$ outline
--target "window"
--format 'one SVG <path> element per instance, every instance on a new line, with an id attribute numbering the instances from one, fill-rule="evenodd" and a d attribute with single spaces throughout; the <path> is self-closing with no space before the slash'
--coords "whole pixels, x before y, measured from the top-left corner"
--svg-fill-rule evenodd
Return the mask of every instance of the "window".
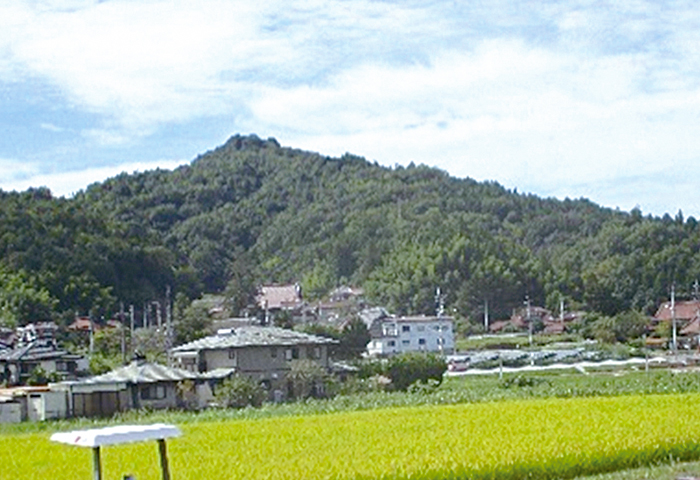
<path id="1" fill-rule="evenodd" d="M 417 327 L 417 331 L 422 332 L 425 330 L 425 326 L 424 325 L 420 325 L 418 326 Z"/>
<path id="2" fill-rule="evenodd" d="M 316 359 L 320 359 L 321 357 L 321 348 L 317 346 L 314 349 L 314 358 Z"/>
<path id="3" fill-rule="evenodd" d="M 294 359 L 298 359 L 299 357 L 299 351 L 298 347 L 290 347 L 292 348 L 287 348 L 285 352 L 285 357 L 287 361 L 290 361 Z"/>
<path id="4" fill-rule="evenodd" d="M 390 347 L 394 347 L 396 346 L 396 342 L 393 340 L 389 340 L 387 343 L 388 346 Z"/>
<path id="5" fill-rule="evenodd" d="M 383 336 L 396 336 L 397 334 L 397 328 L 396 324 L 392 323 L 386 323 L 382 325 L 382 332 Z"/>
<path id="6" fill-rule="evenodd" d="M 402 345 L 406 346 L 410 345 L 410 340 L 402 340 Z"/>
<path id="7" fill-rule="evenodd" d="M 229 349 L 228 352 L 228 358 L 231 359 L 236 359 L 236 351 L 233 349 Z"/>
<path id="8" fill-rule="evenodd" d="M 443 338 L 438 338 L 437 340 L 437 344 L 440 345 L 444 345 L 445 342 Z"/>
<path id="9" fill-rule="evenodd" d="M 403 325 L 402 328 L 402 332 L 410 332 L 410 325 Z"/>
<path id="10" fill-rule="evenodd" d="M 426 344 L 426 340 L 424 338 L 420 338 L 418 341 L 419 346 L 420 345 L 424 345 Z"/>
<path id="11" fill-rule="evenodd" d="M 277 356 L 277 349 L 276 347 L 272 347 L 271 350 L 271 356 L 272 358 L 276 358 Z"/>
<path id="12" fill-rule="evenodd" d="M 157 385 L 149 385 L 141 387 L 141 399 L 146 400 L 157 400 L 166 398 L 166 393 L 165 386 L 155 384 Z"/>

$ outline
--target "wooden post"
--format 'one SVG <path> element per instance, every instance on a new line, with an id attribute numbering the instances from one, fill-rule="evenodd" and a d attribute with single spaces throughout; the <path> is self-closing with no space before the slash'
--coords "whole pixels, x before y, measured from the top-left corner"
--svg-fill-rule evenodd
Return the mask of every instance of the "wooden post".
<path id="1" fill-rule="evenodd" d="M 101 480 L 102 476 L 101 471 L 100 446 L 96 447 L 93 447 L 93 480 Z"/>
<path id="2" fill-rule="evenodd" d="M 160 456 L 160 460 L 162 473 L 162 480 L 170 480 L 170 476 L 167 457 L 166 443 L 165 439 L 159 439 L 158 442 Z"/>

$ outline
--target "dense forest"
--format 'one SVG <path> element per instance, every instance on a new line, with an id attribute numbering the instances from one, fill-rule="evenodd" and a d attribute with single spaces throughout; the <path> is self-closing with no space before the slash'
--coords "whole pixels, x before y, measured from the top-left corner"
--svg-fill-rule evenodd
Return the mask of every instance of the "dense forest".
<path id="1" fill-rule="evenodd" d="M 260 283 L 300 282 L 307 299 L 319 298 L 341 283 L 364 287 L 368 300 L 398 313 L 434 313 L 436 290 L 440 286 L 448 312 L 478 322 L 487 301 L 492 318 L 505 317 L 528 296 L 534 303 L 556 309 L 562 300 L 570 308 L 613 315 L 630 310 L 650 312 L 667 297 L 672 283 L 683 294 L 700 276 L 700 229 L 695 218 L 643 216 L 639 210 L 624 212 L 603 208 L 586 199 L 545 199 L 508 190 L 496 183 L 454 178 L 438 169 L 421 166 L 386 168 L 349 153 L 338 159 L 280 146 L 275 139 L 262 140 L 255 136 L 234 136 L 224 145 L 173 171 L 159 170 L 118 176 L 92 185 L 71 199 L 55 198 L 45 187 L 12 194 L 0 191 L 0 319 L 6 326 L 50 319 L 66 324 L 76 313 L 108 318 L 123 304 L 141 307 L 172 292 L 173 298 L 195 299 L 205 292 L 225 292 L 235 310 L 249 305 Z"/>

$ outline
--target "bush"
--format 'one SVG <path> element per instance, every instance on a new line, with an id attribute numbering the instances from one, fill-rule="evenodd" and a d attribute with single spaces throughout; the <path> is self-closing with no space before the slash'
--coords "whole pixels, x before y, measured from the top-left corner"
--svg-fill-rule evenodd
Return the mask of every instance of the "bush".
<path id="1" fill-rule="evenodd" d="M 247 406 L 260 407 L 267 397 L 267 393 L 262 385 L 247 377 L 236 375 L 225 380 L 216 390 L 215 396 L 217 401 L 221 406 L 235 408 L 243 408 Z"/>
<path id="2" fill-rule="evenodd" d="M 292 362 L 290 370 L 285 377 L 292 388 L 291 395 L 295 399 L 318 398 L 322 398 L 330 396 L 331 378 L 325 369 L 315 362 L 308 360 L 298 360 Z"/>
<path id="3" fill-rule="evenodd" d="M 35 386 L 46 385 L 51 382 L 56 382 L 60 380 L 60 375 L 56 372 L 49 373 L 44 369 L 40 366 L 38 366 L 32 370 L 28 379 L 27 384 L 31 386 Z"/>
<path id="4" fill-rule="evenodd" d="M 443 374 L 447 369 L 447 365 L 444 358 L 435 354 L 413 353 L 404 353 L 391 358 L 386 366 L 386 374 L 391 380 L 393 389 L 396 390 L 406 391 L 413 383 L 420 382 L 426 384 L 433 379 L 438 385 L 442 382 Z"/>

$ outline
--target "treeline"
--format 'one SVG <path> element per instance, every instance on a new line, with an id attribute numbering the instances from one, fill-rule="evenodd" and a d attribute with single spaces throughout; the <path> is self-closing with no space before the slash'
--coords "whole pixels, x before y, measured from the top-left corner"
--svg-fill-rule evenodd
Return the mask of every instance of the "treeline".
<path id="1" fill-rule="evenodd" d="M 255 136 L 234 136 L 224 145 L 175 170 L 125 174 L 91 186 L 71 199 L 53 198 L 46 188 L 17 193 L 0 192 L 0 314 L 5 323 L 34 321 L 49 318 L 67 322 L 75 313 L 111 316 L 122 302 L 139 308 L 171 291 L 174 297 L 194 299 L 204 292 L 226 292 L 234 311 L 249 305 L 259 283 L 301 282 L 306 297 L 320 297 L 339 284 L 363 285 L 370 300 L 399 313 L 434 313 L 436 306 L 436 287 L 440 287 L 447 311 L 478 321 L 486 303 L 493 318 L 508 316 L 528 296 L 533 303 L 556 309 L 563 300 L 569 309 L 584 309 L 610 315 L 629 310 L 652 311 L 667 295 L 672 282 L 680 292 L 700 277 L 700 231 L 694 218 L 643 216 L 640 211 L 624 212 L 603 208 L 587 200 L 555 200 L 520 194 L 494 183 L 454 178 L 438 169 L 421 166 L 386 168 L 350 154 L 336 159 L 280 146 L 274 139 L 262 140 Z"/>

